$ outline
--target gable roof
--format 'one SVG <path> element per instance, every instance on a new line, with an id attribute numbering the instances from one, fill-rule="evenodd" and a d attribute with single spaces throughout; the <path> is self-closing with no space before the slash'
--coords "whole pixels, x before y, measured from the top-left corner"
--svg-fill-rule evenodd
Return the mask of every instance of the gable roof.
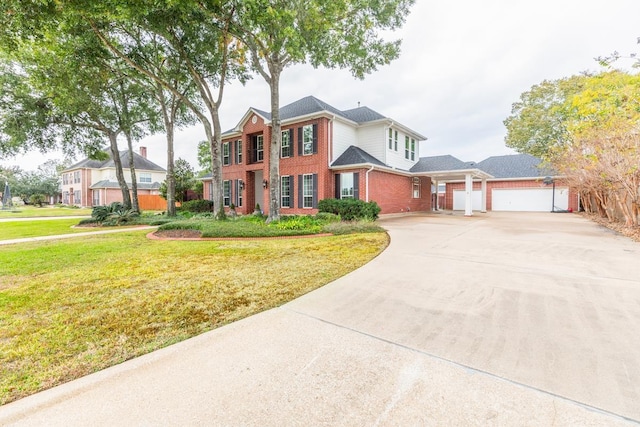
<path id="1" fill-rule="evenodd" d="M 89 189 L 115 188 L 119 189 L 120 187 L 119 183 L 115 181 L 102 180 L 91 185 Z M 153 183 L 137 183 L 137 188 L 144 190 L 160 190 L 161 183 L 155 182 Z"/>
<path id="2" fill-rule="evenodd" d="M 348 149 L 337 158 L 331 165 L 331 167 L 354 165 L 365 164 L 370 164 L 380 166 L 388 167 L 387 165 L 377 159 L 358 147 L 351 145 Z"/>
<path id="3" fill-rule="evenodd" d="M 64 170 L 67 171 L 84 168 L 91 169 L 96 169 L 115 168 L 115 164 L 110 153 L 108 160 L 94 160 L 86 158 Z M 162 172 L 166 172 L 166 170 L 158 165 L 152 162 L 146 158 L 134 152 L 134 166 L 136 170 L 148 170 Z M 129 164 L 129 150 L 124 150 L 119 152 L 120 157 L 123 168 L 128 168 Z"/>
<path id="4" fill-rule="evenodd" d="M 296 118 L 325 113 L 332 116 L 336 116 L 348 121 L 354 122 L 359 125 L 380 120 L 387 120 L 391 121 L 391 119 L 367 107 L 359 107 L 352 109 L 342 111 L 313 96 L 307 96 L 284 106 L 280 107 L 280 120 L 283 121 L 291 120 Z M 272 121 L 271 113 L 252 107 L 250 107 L 235 128 L 223 132 L 223 137 L 240 132 L 244 124 L 253 113 L 257 114 L 262 117 L 267 121 Z M 425 137 L 410 129 L 403 126 L 395 121 L 394 125 L 402 128 L 421 140 L 427 140 Z"/>
<path id="5" fill-rule="evenodd" d="M 502 178 L 524 178 L 543 177 L 557 174 L 548 168 L 540 167 L 542 162 L 539 158 L 526 154 L 516 154 L 514 155 L 492 156 L 476 164 L 476 167 L 492 175 L 497 179 Z"/>
<path id="6" fill-rule="evenodd" d="M 462 161 L 451 155 L 443 155 L 439 156 L 421 157 L 418 162 L 411 168 L 410 172 L 420 172 L 443 171 L 448 171 L 469 169 L 470 165 Z"/>

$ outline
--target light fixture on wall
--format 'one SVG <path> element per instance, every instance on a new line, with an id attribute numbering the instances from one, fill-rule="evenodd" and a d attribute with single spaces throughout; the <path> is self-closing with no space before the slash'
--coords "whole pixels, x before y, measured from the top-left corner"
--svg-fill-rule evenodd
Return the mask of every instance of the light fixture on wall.
<path id="1" fill-rule="evenodd" d="M 262 184 L 264 189 L 268 188 L 268 182 L 265 178 L 265 180 L 263 180 Z"/>

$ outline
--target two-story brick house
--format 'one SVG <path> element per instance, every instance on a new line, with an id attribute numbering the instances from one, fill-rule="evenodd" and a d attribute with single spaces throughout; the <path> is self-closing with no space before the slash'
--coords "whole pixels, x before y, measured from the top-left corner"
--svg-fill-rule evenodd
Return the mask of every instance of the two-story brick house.
<path id="1" fill-rule="evenodd" d="M 310 95 L 281 108 L 282 143 L 280 149 L 280 186 L 282 214 L 309 214 L 317 212 L 317 201 L 328 198 L 354 198 L 366 201 L 376 201 L 384 213 L 431 210 L 431 180 L 426 174 L 410 172 L 411 168 L 418 163 L 420 141 L 427 139 L 415 131 L 366 107 L 341 111 Z M 271 138 L 271 114 L 251 107 L 235 127 L 223 134 L 223 187 L 225 208 L 234 203 L 238 212 L 246 214 L 253 212 L 257 204 L 267 213 L 269 205 L 269 149 Z M 204 177 L 204 197 L 211 200 L 211 176 Z"/>
<path id="2" fill-rule="evenodd" d="M 87 158 L 69 167 L 62 172 L 62 204 L 85 207 L 107 205 L 113 202 L 122 202 L 122 193 L 116 177 L 116 169 L 112 158 L 105 160 L 94 160 Z M 159 197 L 160 183 L 166 179 L 166 170 L 146 158 L 147 152 L 145 147 L 140 147 L 140 154 L 134 153 L 134 166 L 136 170 L 138 196 L 152 195 Z M 129 163 L 129 151 L 121 151 L 120 155 L 126 182 L 131 186 L 131 173 L 128 167 Z"/>

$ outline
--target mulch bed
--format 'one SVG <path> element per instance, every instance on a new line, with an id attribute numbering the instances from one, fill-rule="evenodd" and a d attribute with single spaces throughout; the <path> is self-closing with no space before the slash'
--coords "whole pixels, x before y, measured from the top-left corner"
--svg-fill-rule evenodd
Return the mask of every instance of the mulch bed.
<path id="1" fill-rule="evenodd" d="M 591 214 L 582 214 L 590 220 L 599 224 L 600 225 L 610 229 L 620 234 L 630 238 L 635 241 L 640 242 L 640 227 L 626 227 L 623 223 L 617 222 L 610 222 L 607 218 L 603 218 L 597 215 Z"/>

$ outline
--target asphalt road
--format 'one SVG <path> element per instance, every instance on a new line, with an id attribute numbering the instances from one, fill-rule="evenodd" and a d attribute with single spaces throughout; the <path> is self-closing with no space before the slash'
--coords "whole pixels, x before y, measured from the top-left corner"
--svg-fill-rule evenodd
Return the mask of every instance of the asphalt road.
<path id="1" fill-rule="evenodd" d="M 468 218 L 450 215 L 416 215 L 382 220 L 391 237 L 391 246 L 368 265 L 293 302 L 67 384 L 0 407 L 0 425 L 246 425 L 265 426 L 298 425 L 435 425 L 554 425 L 640 425 L 640 245 L 573 214 L 510 214 L 488 213 Z"/>

